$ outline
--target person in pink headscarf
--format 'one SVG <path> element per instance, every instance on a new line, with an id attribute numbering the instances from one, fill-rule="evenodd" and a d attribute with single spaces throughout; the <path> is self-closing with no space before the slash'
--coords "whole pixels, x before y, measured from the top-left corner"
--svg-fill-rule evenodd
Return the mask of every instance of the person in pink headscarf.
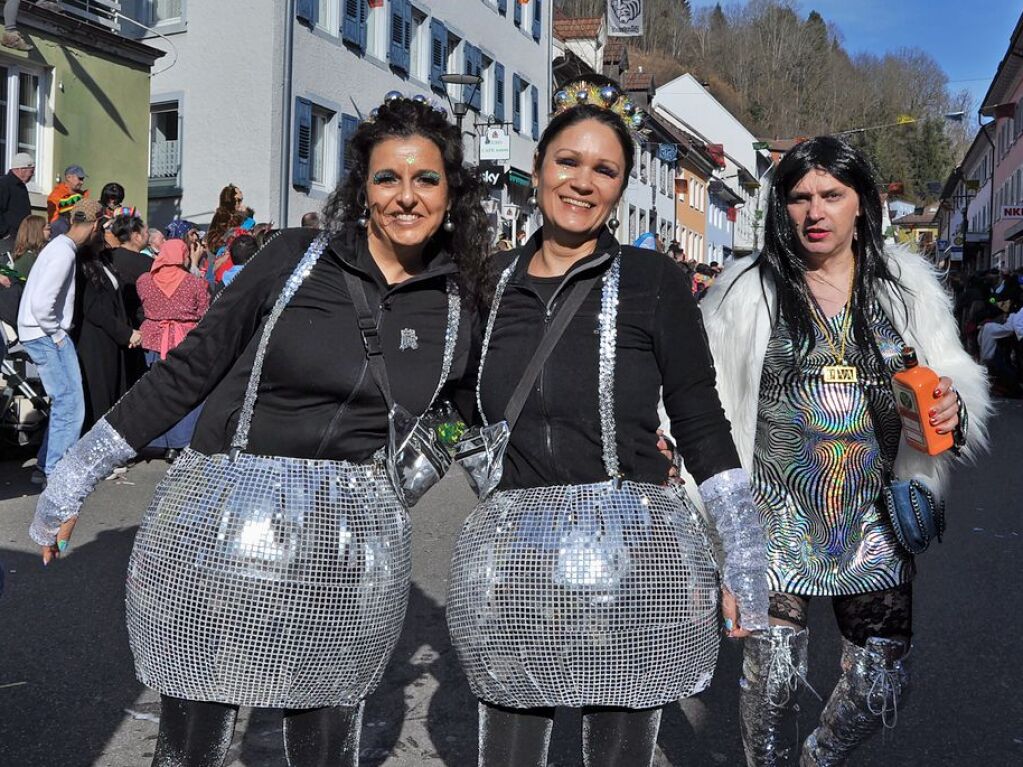
<path id="1" fill-rule="evenodd" d="M 189 331 L 193 329 L 208 309 L 210 300 L 206 281 L 188 272 L 189 256 L 188 246 L 182 239 L 169 239 L 164 242 L 148 273 L 137 278 L 136 289 L 142 304 L 144 319 L 140 329 L 147 364 L 151 367 L 167 357 L 168 353 L 182 342 Z M 172 463 L 180 450 L 188 445 L 201 409 L 201 405 L 167 433 L 156 439 L 149 447 L 166 450 L 167 460 Z"/>

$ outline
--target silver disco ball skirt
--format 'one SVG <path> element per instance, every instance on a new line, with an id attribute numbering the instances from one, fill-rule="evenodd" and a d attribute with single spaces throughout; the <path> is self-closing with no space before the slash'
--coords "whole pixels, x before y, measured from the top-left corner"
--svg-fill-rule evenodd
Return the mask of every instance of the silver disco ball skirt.
<path id="1" fill-rule="evenodd" d="M 262 707 L 308 708 L 356 704 L 376 687 L 398 639 L 405 614 L 411 567 L 411 536 L 408 515 L 397 500 L 382 466 L 247 455 L 232 461 L 223 455 L 207 456 L 186 449 L 160 485 L 140 527 L 130 561 L 127 586 L 127 624 L 139 680 L 159 692 L 180 698 Z"/>
<path id="2" fill-rule="evenodd" d="M 719 644 L 718 618 L 719 584 L 703 521 L 682 490 L 632 482 L 595 484 L 498 491 L 468 517 L 455 548 L 447 610 L 449 629 L 474 695 L 492 704 L 514 707 L 597 705 L 636 708 L 657 706 L 705 689 L 713 675 Z"/>

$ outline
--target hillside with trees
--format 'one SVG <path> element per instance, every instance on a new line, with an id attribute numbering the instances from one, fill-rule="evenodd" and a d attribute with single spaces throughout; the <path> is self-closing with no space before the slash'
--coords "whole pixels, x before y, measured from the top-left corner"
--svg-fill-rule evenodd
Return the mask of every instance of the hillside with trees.
<path id="1" fill-rule="evenodd" d="M 629 47 L 630 66 L 653 74 L 658 84 L 690 71 L 759 138 L 792 138 L 892 125 L 909 115 L 915 122 L 845 135 L 872 157 L 882 181 L 904 183 L 906 196 L 921 203 L 937 196 L 927 185 L 944 180 L 973 137 L 970 120 L 948 121 L 944 115 L 971 109 L 969 93 L 950 91 L 947 75 L 930 54 L 915 48 L 852 56 L 844 47 L 841 31 L 816 11 L 801 12 L 802 5 L 790 0 L 757 0 L 692 10 L 688 0 L 645 0 L 645 35 L 624 39 Z M 607 0 L 555 0 L 555 7 L 569 16 L 603 16 Z"/>

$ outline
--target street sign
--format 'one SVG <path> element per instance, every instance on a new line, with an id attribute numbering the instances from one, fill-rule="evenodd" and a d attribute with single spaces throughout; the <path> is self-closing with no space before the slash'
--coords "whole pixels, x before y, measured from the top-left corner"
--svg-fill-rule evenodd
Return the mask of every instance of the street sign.
<path id="1" fill-rule="evenodd" d="M 950 261 L 963 261 L 963 249 L 960 247 L 953 247 L 949 252 L 949 257 Z"/>
<path id="2" fill-rule="evenodd" d="M 1001 211 L 1001 218 L 1006 219 L 1018 219 L 1023 218 L 1023 206 L 1017 205 L 1013 205 L 1011 206 L 1002 206 Z"/>
<path id="3" fill-rule="evenodd" d="M 757 141 L 752 144 L 754 150 L 766 150 L 770 149 L 770 143 L 766 141 Z"/>
<path id="4" fill-rule="evenodd" d="M 961 234 L 954 236 L 953 241 L 954 247 L 961 248 L 963 244 L 963 236 Z"/>
<path id="5" fill-rule="evenodd" d="M 943 251 L 949 248 L 949 241 L 946 239 L 937 239 L 937 248 Z"/>
<path id="6" fill-rule="evenodd" d="M 510 135 L 503 127 L 495 126 L 488 126 L 483 134 L 480 146 L 480 160 L 494 160 L 501 161 L 510 159 L 511 149 Z"/>

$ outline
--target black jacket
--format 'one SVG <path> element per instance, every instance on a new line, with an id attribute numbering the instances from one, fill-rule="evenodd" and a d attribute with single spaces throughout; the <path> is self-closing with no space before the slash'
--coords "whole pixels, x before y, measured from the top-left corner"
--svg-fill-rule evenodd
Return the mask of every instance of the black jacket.
<path id="1" fill-rule="evenodd" d="M 31 212 L 31 206 L 29 194 L 26 185 L 10 171 L 0 178 L 0 238 L 14 237 L 17 233 L 21 223 Z"/>
<path id="2" fill-rule="evenodd" d="M 335 237 L 283 313 L 270 337 L 247 452 L 294 457 L 365 461 L 386 442 L 387 410 L 382 396 L 367 370 L 366 355 L 344 279 L 345 269 L 361 277 L 372 308 L 382 313 L 379 330 L 394 399 L 415 415 L 425 411 L 440 376 L 447 318 L 446 276 L 455 273 L 455 265 L 445 253 L 434 254 L 423 273 L 396 286 L 388 286 L 368 251 L 364 233 L 355 231 Z M 137 383 L 108 416 L 110 423 L 137 450 L 168 429 L 205 398 L 206 403 L 190 446 L 206 454 L 224 452 L 231 446 L 263 323 L 285 283 L 317 233 L 312 229 L 284 231 L 251 259 L 179 346 Z M 449 382 L 457 382 L 466 370 L 476 318 L 466 309 L 462 320 Z M 418 348 L 401 349 L 402 330 L 415 331 Z"/>
<path id="3" fill-rule="evenodd" d="M 668 460 L 657 451 L 658 405 L 661 387 L 673 434 L 687 466 L 699 483 L 714 474 L 740 465 L 715 388 L 714 370 L 700 314 L 681 271 L 665 254 L 620 245 L 606 232 L 593 255 L 576 264 L 553 291 L 551 316 L 557 313 L 570 285 L 581 276 L 605 271 L 620 248 L 622 253 L 616 348 L 615 406 L 619 460 L 624 478 L 663 484 L 668 474 Z M 596 482 L 608 479 L 603 467 L 598 392 L 598 329 L 602 284 L 598 281 L 547 361 L 515 427 L 505 459 L 501 489 Z M 489 421 L 499 420 L 544 331 L 547 308 L 526 268 L 540 242 L 540 233 L 508 257 L 521 256 L 500 306 L 481 382 L 482 405 Z"/>

